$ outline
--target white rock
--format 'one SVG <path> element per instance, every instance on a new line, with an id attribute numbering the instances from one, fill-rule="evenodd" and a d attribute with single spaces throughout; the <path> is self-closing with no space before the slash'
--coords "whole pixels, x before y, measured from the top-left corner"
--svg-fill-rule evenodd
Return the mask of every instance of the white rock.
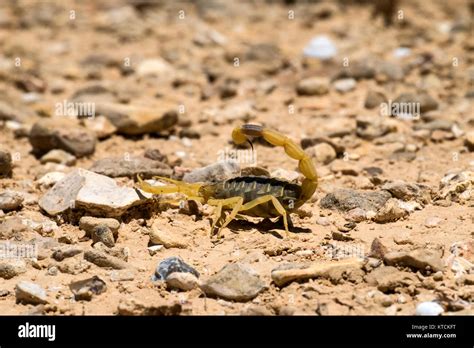
<path id="1" fill-rule="evenodd" d="M 58 225 L 54 221 L 47 219 L 36 220 L 30 219 L 23 219 L 22 222 L 25 225 L 31 228 L 37 232 L 42 235 L 51 235 L 54 231 L 58 229 Z"/>
<path id="2" fill-rule="evenodd" d="M 183 138 L 181 139 L 183 140 L 181 140 L 184 146 L 187 147 L 192 147 L 193 145 L 192 141 L 189 138 L 185 137 Z"/>
<path id="3" fill-rule="evenodd" d="M 7 128 L 13 131 L 18 130 L 23 128 L 23 125 L 20 123 L 15 121 L 9 120 L 5 122 L 6 129 Z"/>
<path id="4" fill-rule="evenodd" d="M 309 256 L 314 254 L 313 250 L 307 249 L 303 250 L 300 250 L 295 253 L 295 255 L 300 256 Z"/>
<path id="5" fill-rule="evenodd" d="M 343 93 L 348 92 L 352 90 L 356 87 L 356 80 L 352 78 L 347 78 L 343 79 L 340 79 L 334 82 L 333 84 L 335 89 L 339 92 Z"/>
<path id="6" fill-rule="evenodd" d="M 305 56 L 313 58 L 317 58 L 323 60 L 327 60 L 333 58 L 337 53 L 337 49 L 336 47 L 330 38 L 324 35 L 320 35 L 313 38 L 309 43 L 304 49 L 303 52 Z"/>
<path id="7" fill-rule="evenodd" d="M 40 285 L 31 282 L 25 281 L 21 281 L 16 285 L 15 290 L 16 298 L 17 302 L 22 302 L 24 303 L 37 305 L 38 304 L 44 304 L 48 302 L 46 292 Z"/>
<path id="8" fill-rule="evenodd" d="M 0 210 L 2 210 L 6 211 L 18 209 L 21 205 L 23 203 L 24 199 L 20 193 L 15 191 L 10 190 L 6 190 L 2 192 L 0 192 Z"/>
<path id="9" fill-rule="evenodd" d="M 442 221 L 443 220 L 437 217 L 432 216 L 425 219 L 425 226 L 429 228 L 432 228 L 438 226 Z"/>
<path id="10" fill-rule="evenodd" d="M 416 210 L 422 210 L 422 205 L 421 207 L 420 203 L 413 201 L 409 201 L 407 202 L 399 200 L 398 203 L 400 207 L 410 213 Z"/>
<path id="11" fill-rule="evenodd" d="M 443 34 L 448 34 L 452 29 L 452 23 L 448 21 L 446 21 L 439 23 L 437 26 L 438 31 Z"/>
<path id="12" fill-rule="evenodd" d="M 39 180 L 38 178 L 37 183 L 43 188 L 49 188 L 56 184 L 59 181 L 63 179 L 66 175 L 65 173 L 61 172 L 50 172 L 43 175 Z"/>
<path id="13" fill-rule="evenodd" d="M 164 60 L 160 58 L 156 58 L 152 59 L 148 59 L 141 62 L 138 67 L 136 71 L 138 76 L 150 76 L 166 77 L 166 76 L 174 73 L 174 70 L 172 66 Z"/>
<path id="14" fill-rule="evenodd" d="M 53 149 L 41 157 L 40 162 L 44 164 L 50 162 L 62 164 L 70 166 L 75 164 L 76 162 L 76 157 L 73 155 L 63 150 L 59 149 Z"/>
<path id="15" fill-rule="evenodd" d="M 149 252 L 150 256 L 154 256 L 157 252 L 164 248 L 164 246 L 162 245 L 152 245 L 147 248 Z"/>
<path id="16" fill-rule="evenodd" d="M 57 183 L 38 201 L 41 208 L 51 215 L 56 215 L 71 208 L 73 209 L 78 208 L 83 209 L 92 214 L 96 214 L 106 217 L 117 217 L 121 215 L 131 207 L 137 205 L 145 203 L 147 200 L 141 198 L 133 188 L 118 186 L 114 179 L 82 169 L 77 169 L 69 174 Z M 140 191 L 143 196 L 148 198 L 153 195 Z"/>
<path id="17" fill-rule="evenodd" d="M 76 197 L 76 207 L 84 209 L 89 212 L 101 212 L 105 215 L 110 216 L 120 216 L 132 206 L 140 204 L 144 202 L 133 188 L 125 187 L 119 187 L 114 179 L 101 175 L 87 171 L 81 170 L 82 174 L 85 178 L 85 184 L 79 191 Z M 150 194 L 142 192 L 145 197 L 151 197 Z"/>
<path id="18" fill-rule="evenodd" d="M 456 124 L 453 124 L 452 128 L 451 126 L 451 131 L 454 135 L 457 139 L 465 134 L 463 130 Z M 471 139 L 473 139 L 473 135 L 471 133 Z M 474 133 L 474 132 L 470 132 L 473 133 Z M 472 147 L 472 144 L 471 145 Z"/>
<path id="19" fill-rule="evenodd" d="M 434 302 L 422 302 L 417 305 L 416 310 L 416 315 L 425 316 L 437 316 L 444 312 L 444 310 L 438 303 Z"/>
<path id="20" fill-rule="evenodd" d="M 392 53 L 395 58 L 402 58 L 407 57 L 411 55 L 411 49 L 407 47 L 398 47 Z"/>

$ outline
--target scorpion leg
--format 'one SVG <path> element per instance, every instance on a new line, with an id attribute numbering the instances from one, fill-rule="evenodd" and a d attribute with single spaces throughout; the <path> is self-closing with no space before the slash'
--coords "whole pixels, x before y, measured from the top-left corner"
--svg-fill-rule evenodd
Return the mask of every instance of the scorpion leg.
<path id="1" fill-rule="evenodd" d="M 216 215 L 215 219 L 211 228 L 211 234 L 214 229 L 216 223 L 221 215 L 222 209 L 224 206 L 228 206 L 232 207 L 232 211 L 226 219 L 222 226 L 220 226 L 216 236 L 219 238 L 220 231 L 230 223 L 236 216 L 238 212 L 242 207 L 243 199 L 242 197 L 232 197 L 225 199 L 210 199 L 206 202 L 210 205 L 217 206 L 216 211 Z"/>
<path id="2" fill-rule="evenodd" d="M 219 202 L 215 210 L 215 212 L 213 222 L 211 228 L 211 236 L 213 232 L 218 221 L 221 217 L 222 213 L 222 204 L 223 203 Z"/>
<path id="3" fill-rule="evenodd" d="M 288 213 L 282 205 L 278 200 L 277 198 L 271 195 L 265 195 L 251 201 L 243 205 L 240 211 L 243 211 L 251 209 L 256 206 L 271 201 L 278 212 L 282 216 L 284 224 L 286 236 L 289 237 L 288 220 Z"/>

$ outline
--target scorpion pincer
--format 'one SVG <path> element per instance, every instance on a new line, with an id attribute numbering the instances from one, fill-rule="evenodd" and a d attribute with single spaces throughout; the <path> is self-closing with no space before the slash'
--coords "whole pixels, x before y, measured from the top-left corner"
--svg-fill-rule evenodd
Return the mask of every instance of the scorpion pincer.
<path id="1" fill-rule="evenodd" d="M 193 200 L 216 207 L 211 229 L 211 236 L 217 227 L 217 238 L 224 227 L 239 215 L 268 218 L 282 217 L 286 233 L 288 236 L 288 220 L 291 224 L 290 214 L 300 207 L 313 196 L 318 184 L 318 178 L 315 167 L 311 159 L 300 146 L 284 135 L 276 131 L 268 129 L 258 125 L 246 124 L 233 129 L 232 136 L 234 143 L 241 144 L 248 141 L 249 137 L 262 137 L 270 144 L 283 147 L 288 156 L 299 161 L 299 170 L 305 177 L 301 184 L 292 183 L 282 179 L 260 176 L 241 176 L 215 183 L 189 183 L 162 177 L 157 178 L 168 183 L 164 186 L 153 186 L 138 177 L 137 187 L 143 191 L 155 194 L 181 193 L 186 196 L 188 200 Z M 218 221 L 222 220 L 224 210 L 231 212 L 220 226 L 216 226 Z"/>

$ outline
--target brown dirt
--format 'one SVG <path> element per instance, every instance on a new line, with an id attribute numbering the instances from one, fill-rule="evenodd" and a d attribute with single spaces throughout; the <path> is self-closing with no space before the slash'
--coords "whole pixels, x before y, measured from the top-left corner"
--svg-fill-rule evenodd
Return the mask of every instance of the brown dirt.
<path id="1" fill-rule="evenodd" d="M 47 26 L 38 25 L 27 16 L 13 13 L 16 6 L 3 4 L 0 9 L 13 23 L 0 27 L 1 59 L 10 60 L 22 55 L 25 64 L 35 64 L 46 84 L 60 79 L 64 92 L 54 95 L 48 87 L 40 95 L 41 101 L 24 106 L 32 111 L 42 106 L 53 111 L 55 103 L 69 98 L 78 88 L 95 83 L 106 83 L 111 90 L 122 90 L 131 95 L 131 104 L 152 106 L 164 99 L 186 106 L 183 116 L 200 135 L 200 139 L 191 139 L 192 146 L 187 148 L 179 137 L 152 136 L 124 137 L 117 134 L 99 142 L 93 155 L 78 160 L 74 167 L 89 168 L 96 160 L 111 156 L 142 155 L 146 149 L 156 148 L 173 160 L 179 150 L 187 153 L 180 166 L 191 169 L 217 162 L 219 150 L 230 147 L 230 132 L 241 120 L 218 125 L 201 116 L 206 108 L 254 100 L 257 111 L 252 121 L 280 131 L 297 141 L 332 131 L 346 130 L 360 116 L 378 117 L 378 109 L 369 110 L 363 107 L 367 90 L 378 87 L 394 100 L 401 92 L 416 91 L 424 76 L 416 68 L 399 81 L 378 82 L 374 79 L 361 79 L 353 91 L 342 94 L 331 88 L 327 95 L 303 98 L 295 93 L 295 86 L 302 77 L 331 76 L 340 69 L 343 56 L 355 59 L 372 55 L 388 61 L 394 48 L 409 44 L 413 56 L 428 52 L 444 67 L 434 67 L 429 75 L 440 79 L 440 85 L 429 87 L 428 91 L 440 104 L 433 117 L 456 121 L 465 132 L 473 130 L 472 100 L 464 96 L 470 91 L 468 69 L 472 70 L 472 42 L 468 52 L 467 30 L 445 35 L 438 30 L 440 23 L 466 20 L 467 1 L 400 1 L 407 24 L 396 22 L 386 29 L 380 19 L 371 19 L 371 6 L 330 2 L 334 9 L 329 19 L 309 18 L 320 7 L 297 2 L 292 5 L 236 2 L 217 9 L 215 19 L 199 16 L 198 5 L 189 3 L 157 5 L 135 15 L 148 19 L 138 20 L 137 37 L 120 42 L 117 32 L 98 30 L 97 23 L 112 5 L 101 5 L 97 2 L 51 2 L 60 9 Z M 465 150 L 463 137 L 438 142 L 416 140 L 413 136 L 413 121 L 396 120 L 398 134 L 405 134 L 408 142 L 420 146 L 414 161 L 390 160 L 392 144 L 376 144 L 352 134 L 346 138 L 346 151 L 359 176 L 333 175 L 329 165 L 316 164 L 321 177 L 320 185 L 312 200 L 302 207 L 309 216 L 292 218 L 295 225 L 309 233 L 293 233 L 292 239 L 285 239 L 281 229 L 256 225 L 258 218 L 249 223 L 235 222 L 223 231 L 224 241 L 215 245 L 209 237 L 209 208 L 201 207 L 205 215 L 200 218 L 179 213 L 178 208 L 155 212 L 143 224 L 138 214 L 122 224 L 116 246 L 130 249 L 129 263 L 139 270 L 133 281 L 110 282 L 110 271 L 91 264 L 89 270 L 77 275 L 48 275 L 47 270 L 53 259 L 40 260 L 36 267 L 28 266 L 27 272 L 8 280 L 0 279 L 0 288 L 11 292 L 0 299 L 0 313 L 5 315 L 38 312 L 73 315 L 116 314 L 120 302 L 132 297 L 147 305 L 163 298 L 166 302 L 181 301 L 185 314 L 238 314 L 253 309 L 272 314 L 413 314 L 417 303 L 436 299 L 444 289 L 472 301 L 473 285 L 458 284 L 448 267 L 433 289 L 420 283 L 413 289 L 404 289 L 388 294 L 392 305 L 384 306 L 369 295 L 377 288 L 362 281 L 341 280 L 336 284 L 326 279 L 316 279 L 279 288 L 271 283 L 271 269 L 285 263 L 327 260 L 321 249 L 325 243 L 363 247 L 366 254 L 375 237 L 391 251 L 419 248 L 443 249 L 445 260 L 453 243 L 472 240 L 474 231 L 474 210 L 467 204 L 453 203 L 447 207 L 430 204 L 399 221 L 384 224 L 362 221 L 350 232 L 353 241 L 341 242 L 331 239 L 337 223 L 345 222 L 341 212 L 321 209 L 318 200 L 338 188 L 357 188 L 364 167 L 375 166 L 383 170 L 382 179 L 419 182 L 422 172 L 427 184 L 436 192 L 441 179 L 453 168 L 473 170 L 474 153 Z M 149 280 L 158 262 L 169 256 L 178 256 L 198 270 L 203 278 L 213 274 L 229 263 L 239 261 L 249 263 L 270 286 L 252 301 L 243 303 L 207 298 L 198 290 L 183 292 L 169 291 Z M 79 62 L 93 53 L 120 62 L 131 56 L 132 65 L 146 58 L 176 56 L 168 62 L 193 82 L 176 87 L 164 79 L 139 79 L 136 74 L 122 75 L 116 65 L 102 67 L 98 79 L 89 79 Z M 0 179 L 0 188 L 32 193 L 38 199 L 44 192 L 33 183 L 46 169 L 34 155 L 27 137 L 15 138 L 12 129 L 0 128 L 1 147 L 17 155 L 12 178 Z M 242 59 L 239 68 L 223 58 L 228 51 L 242 55 L 247 44 L 271 43 L 279 47 L 288 65 L 269 77 L 258 65 Z M 302 51 L 311 38 L 321 34 L 329 35 L 340 49 L 335 60 L 306 68 L 302 66 Z M 149 255 L 147 230 L 153 221 L 159 221 L 162 226 L 190 243 L 187 249 L 163 249 L 153 256 Z M 53 304 L 40 307 L 15 303 L 14 287 L 21 280 L 30 280 L 48 289 Z M 68 286 L 71 281 L 84 279 L 95 275 L 107 281 L 107 292 L 87 302 L 74 302 Z M 203 73 L 204 67 L 218 71 L 220 84 L 227 76 L 239 80 L 237 96 L 223 100 L 214 92 L 208 100 L 200 100 L 202 91 L 215 85 L 207 82 Z M 283 149 L 267 147 L 257 143 L 258 165 L 271 171 L 280 168 L 296 170 L 295 162 L 283 154 Z M 227 37 L 226 45 L 198 46 L 192 42 L 198 24 L 205 24 Z M 262 97 L 252 90 L 255 81 L 275 80 L 276 89 Z M 21 100 L 21 92 L 2 71 L 0 85 L 15 100 Z M 56 238 L 65 233 L 80 237 L 84 234 L 77 226 L 63 222 L 55 232 Z M 41 212 L 34 202 L 6 215 L 23 217 L 30 212 Z M 47 2 L 26 1 L 17 6 L 34 13 Z M 434 228 L 425 227 L 425 219 L 438 216 L 443 222 Z M 70 64 L 79 76 L 74 79 L 64 78 L 64 71 Z M 398 245 L 393 240 L 407 233 L 412 244 Z M 60 54 L 54 53 L 54 48 L 65 43 L 67 48 Z M 448 67 L 453 57 L 459 57 L 459 67 Z M 70 9 L 76 10 L 76 21 L 67 20 Z M 81 247 L 90 248 L 91 239 L 76 243 Z M 322 216 L 330 220 L 329 226 L 317 224 Z M 117 179 L 122 184 L 133 186 L 131 179 Z M 295 20 L 288 20 L 288 10 L 295 10 Z M 297 112 L 289 113 L 288 104 L 296 105 Z M 309 103 L 316 106 L 312 109 L 298 107 Z M 185 11 L 185 19 L 178 19 L 180 9 Z M 177 125 L 171 133 L 177 134 L 183 127 Z M 281 250 L 280 255 L 269 255 L 271 250 Z M 22 28 L 18 21 L 22 18 L 28 23 Z M 300 250 L 314 250 L 307 256 Z M 417 274 L 422 279 L 431 277 Z"/>

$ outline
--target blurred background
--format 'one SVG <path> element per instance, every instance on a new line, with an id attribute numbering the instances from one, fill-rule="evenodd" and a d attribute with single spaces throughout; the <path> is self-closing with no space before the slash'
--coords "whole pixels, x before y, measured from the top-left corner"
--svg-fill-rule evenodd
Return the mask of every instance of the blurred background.
<path id="1" fill-rule="evenodd" d="M 443 311 L 472 314 L 472 255 L 465 250 L 472 248 L 474 165 L 474 71 L 473 0 L 214 1 L 91 0 L 87 1 L 0 0 L 0 220 L 0 239 L 37 240 L 50 236 L 59 245 L 71 244 L 80 249 L 77 257 L 55 262 L 50 249 L 40 265 L 24 265 L 23 272 L 5 282 L 5 301 L 0 301 L 0 313 L 17 314 L 27 311 L 12 295 L 19 278 L 32 279 L 43 287 L 58 286 L 54 306 L 32 307 L 32 313 L 111 314 L 169 313 L 206 314 L 414 314 L 419 303 L 429 301 L 437 314 Z M 132 190 L 137 173 L 145 177 L 161 175 L 179 179 L 232 153 L 231 130 L 244 122 L 259 123 L 288 135 L 303 147 L 315 162 L 321 182 L 314 196 L 294 218 L 294 223 L 308 233 L 295 233 L 292 240 L 283 239 L 264 224 L 237 222 L 226 231 L 223 243 L 212 245 L 209 236 L 210 209 L 191 203 L 160 210 Z M 248 304 L 204 298 L 197 288 L 189 292 L 171 292 L 151 284 L 150 278 L 160 260 L 180 256 L 207 277 L 231 263 L 242 260 L 256 268 L 269 288 Z M 110 277 L 108 271 L 83 259 L 83 250 L 95 250 L 96 237 L 83 237 L 88 225 L 77 222 L 83 214 L 100 218 L 113 217 L 115 237 L 110 231 L 105 250 L 146 272 L 113 276 L 128 281 L 127 285 L 110 280 L 107 293 L 94 302 L 73 302 L 68 284 L 86 276 Z M 373 255 L 372 263 L 310 282 L 294 283 L 279 290 L 272 282 L 271 270 L 287 262 L 327 262 L 327 250 L 334 260 L 346 249 Z M 253 143 L 260 171 L 291 181 L 302 180 L 295 161 L 263 141 Z M 382 254 L 388 249 L 413 259 L 411 251 L 416 249 L 422 266 L 411 275 L 405 268 L 383 267 Z M 69 191 L 83 186 L 82 176 L 68 176 L 79 168 L 95 179 L 87 181 L 93 196 L 85 203 Z M 422 278 L 426 260 L 435 269 L 458 256 L 466 260 Z M 238 175 L 247 167 L 255 165 L 251 157 L 242 156 L 237 169 L 225 175 Z M 51 187 L 65 178 L 75 183 L 56 191 Z M 147 306 L 126 302 L 135 296 Z M 265 288 L 250 289 L 254 297 Z M 471 273 L 465 282 L 457 276 Z M 396 110 L 402 103 L 409 109 Z M 126 200 L 119 210 L 116 203 Z"/>

